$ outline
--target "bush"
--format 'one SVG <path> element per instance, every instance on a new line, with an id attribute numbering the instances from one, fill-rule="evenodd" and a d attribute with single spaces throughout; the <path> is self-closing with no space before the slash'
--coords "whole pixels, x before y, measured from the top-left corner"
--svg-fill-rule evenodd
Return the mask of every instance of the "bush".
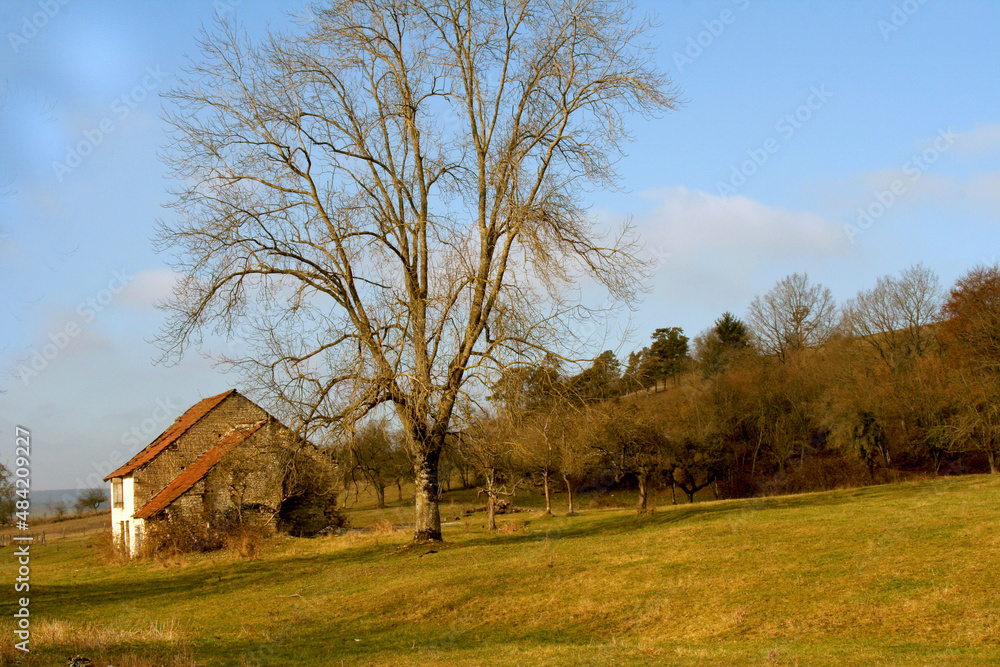
<path id="1" fill-rule="evenodd" d="M 274 533 L 265 526 L 249 525 L 236 525 L 232 526 L 221 535 L 221 540 L 224 548 L 231 553 L 237 554 L 243 558 L 255 561 L 259 556 L 260 549 Z"/>
<path id="2" fill-rule="evenodd" d="M 280 529 L 295 537 L 314 537 L 321 531 L 328 528 L 335 530 L 347 526 L 348 521 L 345 515 L 336 505 L 336 498 L 334 494 L 323 495 L 314 491 L 306 491 L 298 495 L 288 498 L 283 502 L 278 515 L 278 525 Z"/>
<path id="3" fill-rule="evenodd" d="M 395 527 L 391 522 L 384 518 L 379 518 L 369 526 L 367 530 L 369 533 L 380 536 L 385 536 L 392 535 L 395 531 Z"/>
<path id="4" fill-rule="evenodd" d="M 90 539 L 90 545 L 94 547 L 102 562 L 112 564 L 123 564 L 129 562 L 129 556 L 119 548 L 111 530 L 102 532 Z"/>
<path id="5" fill-rule="evenodd" d="M 876 469 L 874 480 L 866 467 L 854 457 L 826 456 L 807 458 L 801 466 L 792 465 L 787 472 L 782 471 L 764 486 L 765 495 L 773 495 L 789 493 L 799 493 L 859 487 L 887 481 L 885 469 Z"/>
<path id="6" fill-rule="evenodd" d="M 188 553 L 201 552 L 220 548 L 222 544 L 221 535 L 212 533 L 191 522 L 175 520 L 159 520 L 147 522 L 140 553 L 144 557 L 154 557 L 162 560 L 173 558 Z"/>

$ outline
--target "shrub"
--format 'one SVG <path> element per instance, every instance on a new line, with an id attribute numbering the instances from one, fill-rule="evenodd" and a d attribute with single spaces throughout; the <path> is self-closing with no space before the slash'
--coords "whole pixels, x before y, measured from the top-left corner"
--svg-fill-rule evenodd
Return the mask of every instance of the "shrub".
<path id="1" fill-rule="evenodd" d="M 300 494 L 289 498 L 282 503 L 278 516 L 278 525 L 280 529 L 295 537 L 312 537 L 327 528 L 337 529 L 346 527 L 348 522 L 346 516 L 336 505 L 336 495 L 331 493 L 324 495 L 311 490 L 307 490 Z"/>
<path id="2" fill-rule="evenodd" d="M 224 548 L 231 553 L 236 554 L 246 559 L 255 560 L 259 557 L 260 549 L 273 533 L 266 526 L 236 524 L 231 527 L 220 536 Z"/>
<path id="3" fill-rule="evenodd" d="M 200 552 L 216 549 L 222 546 L 221 536 L 205 529 L 194 522 L 175 520 L 159 520 L 146 523 L 146 529 L 139 554 L 144 557 L 152 557 L 162 560 L 170 559 L 186 553 Z"/>
<path id="4" fill-rule="evenodd" d="M 786 475 L 783 471 L 763 487 L 766 495 L 832 490 L 840 488 L 849 488 L 866 486 L 870 484 L 884 482 L 885 470 L 877 469 L 873 478 L 864 464 L 852 457 L 828 456 L 807 458 L 801 466 L 791 465 Z"/>
<path id="5" fill-rule="evenodd" d="M 379 518 L 368 527 L 368 532 L 381 536 L 386 536 L 394 533 L 395 529 L 391 522 L 384 518 Z"/>

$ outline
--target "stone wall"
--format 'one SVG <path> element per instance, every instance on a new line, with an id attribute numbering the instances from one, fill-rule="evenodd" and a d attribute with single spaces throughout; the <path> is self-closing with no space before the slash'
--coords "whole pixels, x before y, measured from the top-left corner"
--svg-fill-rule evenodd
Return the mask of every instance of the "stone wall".
<path id="1" fill-rule="evenodd" d="M 252 402 L 238 394 L 233 394 L 224 400 L 151 461 L 134 472 L 135 486 L 135 506 L 140 509 L 172 481 L 188 466 L 211 447 L 218 443 L 221 436 L 229 431 L 236 424 L 260 421 L 268 418 L 268 414 Z"/>

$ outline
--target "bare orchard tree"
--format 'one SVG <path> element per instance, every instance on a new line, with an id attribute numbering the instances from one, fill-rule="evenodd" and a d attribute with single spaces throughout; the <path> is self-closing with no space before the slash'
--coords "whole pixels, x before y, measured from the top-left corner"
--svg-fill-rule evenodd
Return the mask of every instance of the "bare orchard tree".
<path id="1" fill-rule="evenodd" d="M 480 486 L 478 496 L 486 495 L 487 528 L 492 531 L 497 531 L 496 514 L 504 511 L 503 507 L 511 503 L 501 497 L 514 497 L 518 488 L 526 481 L 523 450 L 511 437 L 514 433 L 515 427 L 508 415 L 477 414 L 468 419 L 469 427 L 455 435 L 462 441 L 462 451 L 475 468 Z"/>
<path id="2" fill-rule="evenodd" d="M 377 508 L 385 508 L 385 490 L 391 484 L 396 483 L 401 501 L 403 474 L 399 465 L 406 460 L 405 454 L 399 450 L 394 441 L 387 423 L 379 420 L 371 420 L 363 425 L 354 433 L 349 436 L 345 445 L 350 456 L 343 457 L 351 463 L 347 474 L 360 476 L 363 483 L 375 492 Z"/>
<path id="3" fill-rule="evenodd" d="M 91 488 L 83 491 L 79 494 L 75 502 L 75 508 L 77 513 L 81 514 L 87 511 L 97 511 L 101 505 L 107 502 L 108 498 L 106 490 L 101 488 Z"/>
<path id="4" fill-rule="evenodd" d="M 896 369 L 909 360 L 925 355 L 933 339 L 933 333 L 928 331 L 928 325 L 938 321 L 943 303 L 943 291 L 937 275 L 923 264 L 917 264 L 902 271 L 898 278 L 887 274 L 879 278 L 874 288 L 860 291 L 855 299 L 844 307 L 844 320 L 853 335 L 861 337 L 875 349 L 886 364 L 892 369 Z"/>
<path id="5" fill-rule="evenodd" d="M 835 332 L 835 302 L 829 289 L 819 284 L 813 285 L 809 283 L 808 275 L 795 273 L 781 280 L 765 295 L 756 297 L 749 308 L 747 319 L 763 352 L 776 355 L 784 362 L 789 353 L 802 348 L 824 344 Z"/>
<path id="6" fill-rule="evenodd" d="M 313 6 L 291 34 L 273 32 L 257 43 L 226 21 L 201 40 L 202 54 L 168 98 L 173 140 L 165 156 L 181 186 L 173 205 L 177 215 L 160 227 L 159 246 L 177 253 L 176 270 L 184 275 L 166 309 L 171 313 L 160 340 L 168 358 L 176 358 L 208 329 L 247 342 L 250 353 L 223 359 L 299 420 L 298 430 L 335 428 L 387 405 L 400 422 L 416 471 L 415 541 L 440 540 L 437 466 L 456 402 L 469 385 L 483 387 L 501 368 L 567 341 L 574 318 L 591 314 L 575 296 L 583 276 L 606 288 L 610 303 L 630 302 L 649 271 L 630 228 L 608 234 L 595 227 L 583 200 L 588 188 L 615 186 L 614 164 L 627 137 L 626 116 L 651 117 L 676 105 L 668 79 L 653 66 L 644 23 L 633 22 L 628 6 L 605 0 L 334 0 Z"/>

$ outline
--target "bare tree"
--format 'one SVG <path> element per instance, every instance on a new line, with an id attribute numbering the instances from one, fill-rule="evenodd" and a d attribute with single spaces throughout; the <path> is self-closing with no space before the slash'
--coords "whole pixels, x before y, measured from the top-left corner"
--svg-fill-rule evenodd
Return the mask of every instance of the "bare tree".
<path id="1" fill-rule="evenodd" d="M 175 268 L 184 275 L 165 309 L 171 314 L 159 339 L 166 358 L 175 359 L 210 329 L 248 343 L 248 354 L 223 358 L 305 432 L 343 426 L 387 405 L 399 421 L 413 462 L 416 485 L 415 541 L 440 539 L 438 463 L 457 401 L 470 384 L 481 388 L 504 367 L 572 340 L 572 322 L 593 315 L 575 295 L 584 275 L 606 289 L 612 303 L 631 302 L 648 271 L 629 226 L 609 234 L 595 227 L 583 200 L 587 187 L 614 187 L 614 163 L 627 136 L 626 115 L 651 117 L 676 105 L 668 79 L 654 67 L 645 35 L 648 23 L 633 21 L 627 7 L 605 0 L 332 0 L 313 6 L 295 34 L 272 33 L 257 44 L 227 21 L 201 40 L 202 56 L 168 97 L 173 140 L 165 157 L 181 185 L 172 204 L 178 216 L 160 227 L 159 247 L 176 252 Z"/>
<path id="2" fill-rule="evenodd" d="M 575 467 L 574 455 L 579 451 L 574 447 L 576 443 L 575 424 L 582 420 L 585 413 L 567 401 L 564 405 L 554 405 L 533 415 L 525 421 L 519 430 L 520 443 L 523 450 L 523 460 L 525 468 L 535 479 L 541 485 L 545 499 L 545 514 L 551 514 L 551 490 L 553 479 L 561 475 L 566 484 L 571 506 L 573 488 L 569 478 Z M 588 446 L 584 453 L 591 453 Z"/>
<path id="3" fill-rule="evenodd" d="M 895 369 L 912 358 L 923 356 L 934 337 L 926 330 L 928 325 L 938 320 L 943 302 L 943 292 L 937 275 L 922 264 L 917 264 L 902 271 L 898 278 L 888 275 L 879 278 L 874 288 L 860 291 L 855 299 L 847 304 L 844 309 L 845 321 L 853 335 L 859 336 L 874 348 L 889 367 Z"/>
<path id="4" fill-rule="evenodd" d="M 68 510 L 68 503 L 64 500 L 60 500 L 50 503 L 49 504 L 49 510 L 58 518 L 62 518 L 67 514 Z"/>
<path id="5" fill-rule="evenodd" d="M 400 469 L 400 463 L 406 459 L 405 455 L 394 443 L 387 424 L 382 421 L 369 421 L 350 437 L 346 446 L 349 452 L 350 474 L 358 473 L 366 485 L 374 490 L 376 497 L 377 508 L 385 508 L 385 491 L 388 484 L 396 483 L 401 500 L 402 492 L 402 478 L 404 473 Z"/>
<path id="6" fill-rule="evenodd" d="M 489 530 L 493 531 L 497 530 L 496 515 L 501 505 L 501 496 L 513 497 L 518 487 L 526 481 L 523 471 L 523 456 L 521 450 L 511 438 L 514 426 L 506 415 L 495 416 L 481 415 L 470 420 L 470 427 L 457 435 L 462 441 L 462 451 L 477 471 L 480 484 L 479 495 L 487 495 L 486 510 Z"/>
<path id="7" fill-rule="evenodd" d="M 107 493 L 104 489 L 98 488 L 91 488 L 83 491 L 79 494 L 75 502 L 75 508 L 78 513 L 82 513 L 88 510 L 92 511 L 96 511 L 100 506 L 108 501 Z"/>
<path id="8" fill-rule="evenodd" d="M 567 511 L 570 516 L 575 515 L 574 498 L 574 490 L 600 467 L 602 455 L 601 450 L 593 446 L 593 435 L 600 419 L 599 408 L 591 408 L 574 414 L 574 418 L 565 422 L 565 427 L 553 439 L 558 451 L 558 471 L 564 482 L 567 493 Z"/>
<path id="9" fill-rule="evenodd" d="M 795 273 L 781 280 L 766 294 L 755 298 L 748 311 L 748 321 L 763 352 L 777 355 L 782 361 L 786 360 L 789 353 L 802 348 L 822 344 L 830 338 L 835 330 L 835 303 L 829 288 L 809 283 L 808 275 Z"/>
<path id="10" fill-rule="evenodd" d="M 606 464 L 614 471 L 617 482 L 627 475 L 634 476 L 638 485 L 639 496 L 637 512 L 646 513 L 648 493 L 668 464 L 667 451 L 667 441 L 660 426 L 644 412 L 631 403 L 609 402 L 594 408 L 596 428 L 594 435 L 594 447 L 600 451 Z"/>
<path id="11" fill-rule="evenodd" d="M 983 374 L 957 373 L 957 384 L 960 388 L 961 396 L 960 408 L 950 421 L 948 432 L 951 448 L 956 451 L 978 451 L 985 454 L 992 474 L 996 474 L 1000 468 L 1000 392 L 994 379 Z"/>

